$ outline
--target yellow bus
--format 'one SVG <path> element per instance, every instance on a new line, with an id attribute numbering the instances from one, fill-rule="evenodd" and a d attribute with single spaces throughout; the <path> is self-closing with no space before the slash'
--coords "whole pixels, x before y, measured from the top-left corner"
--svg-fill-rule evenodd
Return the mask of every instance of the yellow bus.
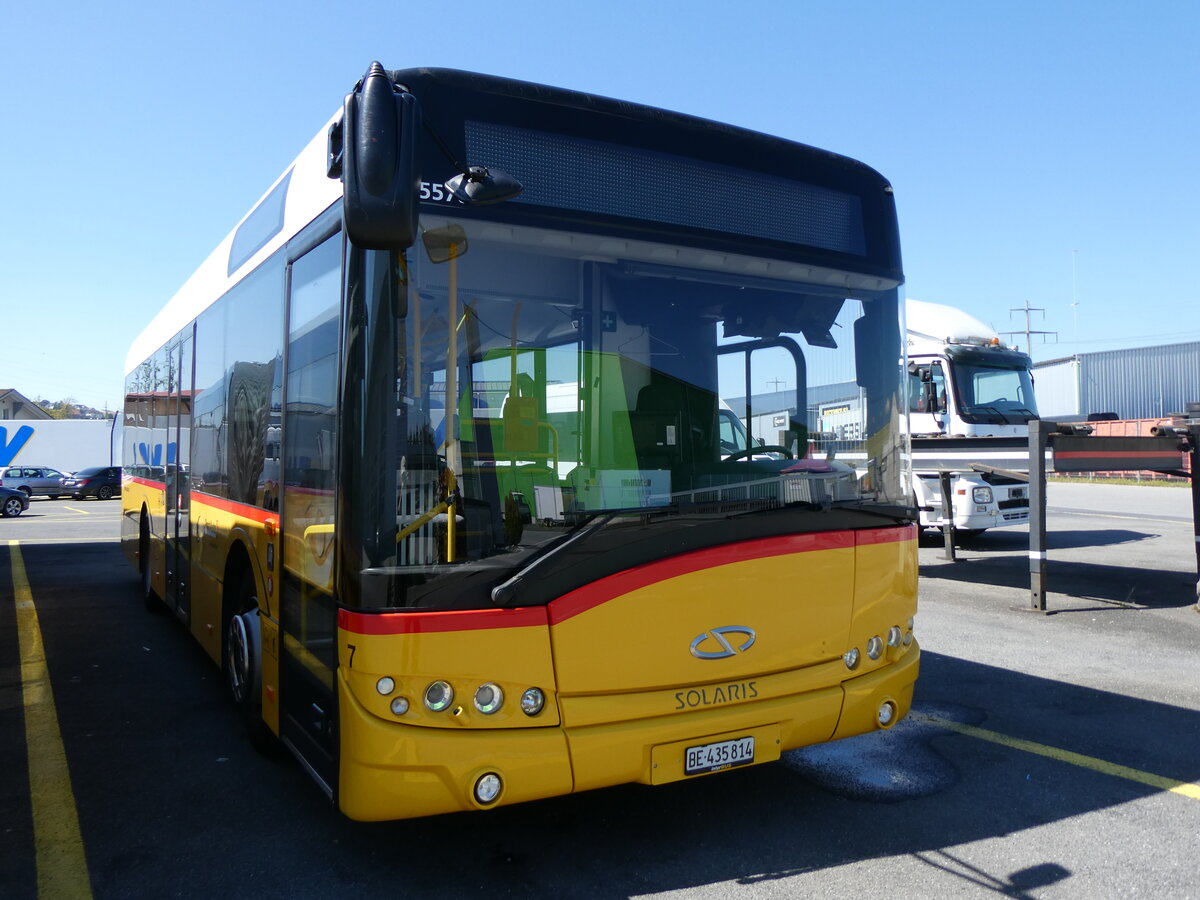
<path id="1" fill-rule="evenodd" d="M 663 784 L 776 760 L 789 749 L 890 728 L 907 713 L 918 668 L 916 539 L 901 391 L 902 275 L 892 188 L 871 168 L 829 152 L 703 119 L 539 85 L 437 68 L 388 71 L 375 62 L 322 130 L 137 338 L 127 357 L 122 543 L 148 606 L 168 608 L 221 667 L 256 747 L 286 746 L 346 816 L 372 821 L 487 808 L 624 783 Z M 822 405 L 849 398 L 858 418 L 853 439 L 825 440 L 818 423 Z"/>

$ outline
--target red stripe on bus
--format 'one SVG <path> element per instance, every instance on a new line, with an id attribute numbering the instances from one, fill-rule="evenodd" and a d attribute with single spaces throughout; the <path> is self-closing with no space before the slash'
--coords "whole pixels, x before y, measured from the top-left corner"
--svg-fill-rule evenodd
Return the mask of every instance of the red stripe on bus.
<path id="1" fill-rule="evenodd" d="M 1184 451 L 1176 450 L 1114 450 L 1110 451 L 1054 451 L 1055 458 L 1074 459 L 1084 459 L 1095 458 L 1099 459 L 1116 458 L 1131 458 L 1135 459 L 1150 458 L 1181 458 Z"/>
<path id="2" fill-rule="evenodd" d="M 696 551 L 617 573 L 565 594 L 547 606 L 524 606 L 509 610 L 433 610 L 426 612 L 356 612 L 352 610 L 337 610 L 337 627 L 357 635 L 425 635 L 498 628 L 526 628 L 533 625 L 558 624 L 631 591 L 697 571 L 749 560 L 876 544 L 891 544 L 916 538 L 917 526 L 786 535 L 781 538 L 765 538 Z"/>
<path id="3" fill-rule="evenodd" d="M 538 626 L 560 623 L 631 591 L 676 577 L 716 566 L 782 555 L 876 544 L 901 542 L 916 539 L 916 525 L 885 528 L 805 534 L 761 539 L 692 552 L 618 573 L 571 592 L 545 606 L 523 607 L 512 609 L 371 613 L 340 609 L 338 615 L 339 629 L 364 635 L 425 634 L 500 628 Z"/>
<path id="4" fill-rule="evenodd" d="M 147 479 L 135 476 L 127 476 L 130 482 L 146 487 L 160 490 L 164 490 L 166 486 L 164 482 Z"/>
<path id="5" fill-rule="evenodd" d="M 200 504 L 258 522 L 262 524 L 269 520 L 278 521 L 279 513 L 247 504 L 234 501 L 201 491 L 192 491 L 192 498 Z"/>
<path id="6" fill-rule="evenodd" d="M 365 613 L 342 609 L 338 610 L 338 625 L 341 630 L 365 635 L 408 634 L 425 634 L 500 628 L 543 626 L 547 624 L 547 608 L 539 606 L 508 609 L 476 610 L 450 610 L 404 613 Z"/>
<path id="7" fill-rule="evenodd" d="M 657 583 L 706 569 L 751 560 L 790 554 L 851 547 L 855 545 L 855 531 L 834 531 L 765 538 L 691 552 L 617 573 L 570 592 L 552 602 L 550 606 L 550 623 L 557 624 L 629 592 Z"/>
<path id="8" fill-rule="evenodd" d="M 856 537 L 855 541 L 856 545 L 861 546 L 885 543 L 893 543 L 917 539 L 917 525 L 910 525 L 871 529 L 866 529 L 855 532 Z"/>

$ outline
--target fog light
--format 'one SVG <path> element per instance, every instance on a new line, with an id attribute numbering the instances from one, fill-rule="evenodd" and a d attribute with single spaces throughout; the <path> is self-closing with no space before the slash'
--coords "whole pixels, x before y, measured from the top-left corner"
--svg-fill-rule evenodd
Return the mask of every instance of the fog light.
<path id="1" fill-rule="evenodd" d="M 492 773 L 486 773 L 478 778 L 474 786 L 474 794 L 476 801 L 482 805 L 489 805 L 497 799 L 502 789 L 502 783 L 498 774 Z"/>
<path id="2" fill-rule="evenodd" d="M 376 689 L 379 694 L 383 696 L 388 696 L 395 690 L 395 683 L 393 678 L 386 676 L 379 678 L 376 684 Z"/>
<path id="3" fill-rule="evenodd" d="M 406 697 L 400 696 L 395 698 L 391 701 L 390 708 L 394 715 L 399 716 L 405 715 L 409 709 L 409 701 Z"/>
<path id="4" fill-rule="evenodd" d="M 444 681 L 435 681 L 427 687 L 424 696 L 424 702 L 429 711 L 439 712 L 448 708 L 454 700 L 454 692 L 452 686 Z"/>
<path id="5" fill-rule="evenodd" d="M 895 625 L 888 630 L 887 641 L 888 646 L 894 647 L 899 646 L 902 640 L 903 634 L 900 628 Z"/>
<path id="6" fill-rule="evenodd" d="M 846 652 L 843 657 L 846 667 L 851 670 L 857 669 L 860 659 L 860 654 L 858 648 L 852 648 Z"/>
<path id="7" fill-rule="evenodd" d="M 535 687 L 531 687 L 522 694 L 520 705 L 523 712 L 528 716 L 535 716 L 543 709 L 545 700 L 543 692 L 539 689 Z"/>
<path id="8" fill-rule="evenodd" d="M 885 728 L 889 726 L 893 721 L 896 715 L 897 710 L 893 702 L 889 700 L 882 703 L 879 708 L 877 714 L 877 721 L 879 726 Z"/>
<path id="9" fill-rule="evenodd" d="M 503 693 L 501 688 L 493 683 L 486 683 L 478 688 L 474 695 L 474 705 L 479 712 L 489 715 L 498 711 L 503 703 Z"/>
<path id="10" fill-rule="evenodd" d="M 878 636 L 874 636 L 867 641 L 866 651 L 868 656 L 871 660 L 877 660 L 882 654 L 884 646 L 882 638 Z"/>

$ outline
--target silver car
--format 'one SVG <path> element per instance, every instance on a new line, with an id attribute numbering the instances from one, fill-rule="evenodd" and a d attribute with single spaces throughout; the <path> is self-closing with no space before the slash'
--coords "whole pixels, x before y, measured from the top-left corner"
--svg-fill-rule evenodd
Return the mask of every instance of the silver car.
<path id="1" fill-rule="evenodd" d="M 12 466 L 0 472 L 0 486 L 20 490 L 28 496 L 44 495 L 54 499 L 70 493 L 63 485 L 64 473 L 52 468 L 41 466 Z"/>

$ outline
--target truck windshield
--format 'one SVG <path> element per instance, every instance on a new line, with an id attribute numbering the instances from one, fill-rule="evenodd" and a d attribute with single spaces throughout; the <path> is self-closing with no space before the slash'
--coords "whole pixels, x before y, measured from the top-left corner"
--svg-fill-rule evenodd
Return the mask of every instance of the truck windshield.
<path id="1" fill-rule="evenodd" d="M 394 464 L 370 485 L 395 493 L 395 522 L 380 522 L 374 533 L 390 533 L 368 560 L 367 575 L 389 583 L 366 592 L 383 606 L 488 604 L 487 591 L 567 537 L 571 529 L 602 518 L 604 553 L 625 553 L 650 530 L 676 531 L 662 522 L 704 519 L 713 544 L 744 534 L 797 531 L 791 516 L 841 508 L 902 506 L 906 503 L 899 423 L 898 311 L 895 289 L 845 288 L 855 277 L 813 279 L 813 270 L 783 262 L 629 238 L 424 216 L 422 241 L 408 254 L 405 314 L 398 318 Z"/>
<path id="2" fill-rule="evenodd" d="M 1038 416 L 1029 367 L 1000 366 L 964 361 L 954 361 L 954 382 L 957 391 L 961 417 L 967 422 L 1006 424 L 1020 424 Z"/>

